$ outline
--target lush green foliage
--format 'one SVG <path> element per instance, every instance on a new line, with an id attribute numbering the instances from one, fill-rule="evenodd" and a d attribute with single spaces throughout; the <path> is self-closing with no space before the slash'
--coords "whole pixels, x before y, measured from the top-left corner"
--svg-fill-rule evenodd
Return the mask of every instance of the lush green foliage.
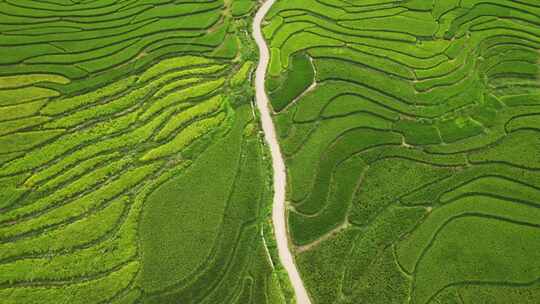
<path id="1" fill-rule="evenodd" d="M 53 1 L 0 2 L 0 264 L 0 302 L 17 304 L 98 303 L 286 303 L 291 298 L 280 272 L 279 261 L 269 255 L 263 228 L 267 223 L 271 192 L 264 147 L 250 102 L 255 47 L 249 34 L 250 22 L 257 2 L 250 0 L 173 1 L 148 0 L 120 1 Z"/>
<path id="2" fill-rule="evenodd" d="M 540 68 L 540 11 L 535 1 L 466 0 L 350 1 L 278 0 L 267 17 L 268 22 L 263 31 L 272 49 L 267 83 L 288 172 L 289 227 L 300 270 L 314 303 L 531 303 L 538 301 L 539 253 L 540 224 L 538 211 L 540 207 L 540 122 L 539 118 Z M 315 86 L 304 92 L 312 72 L 298 65 L 299 57 L 313 63 Z"/>
<path id="3" fill-rule="evenodd" d="M 314 73 L 310 58 L 303 54 L 298 54 L 292 57 L 290 65 L 286 73 L 281 78 L 277 79 L 270 78 L 268 83 L 269 95 L 272 102 L 272 105 L 275 111 L 280 111 L 293 101 L 300 95 L 307 90 L 314 80 Z"/>

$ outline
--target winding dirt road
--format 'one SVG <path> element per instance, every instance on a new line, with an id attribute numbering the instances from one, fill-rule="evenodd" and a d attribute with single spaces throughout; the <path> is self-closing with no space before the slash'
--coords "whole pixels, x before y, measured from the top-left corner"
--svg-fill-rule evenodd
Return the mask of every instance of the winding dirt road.
<path id="1" fill-rule="evenodd" d="M 269 105 L 269 101 L 265 89 L 265 77 L 269 62 L 269 51 L 262 33 L 261 26 L 263 19 L 271 7 L 275 0 L 266 0 L 256 14 L 253 24 L 253 36 L 258 46 L 260 53 L 259 63 L 257 67 L 255 80 L 256 88 L 256 103 L 261 116 L 261 120 L 264 134 L 271 151 L 273 167 L 274 187 L 273 211 L 272 215 L 279 256 L 282 264 L 288 273 L 291 282 L 294 289 L 298 304 L 310 304 L 311 302 L 295 264 L 289 246 L 286 219 L 286 206 L 285 202 L 286 178 L 286 174 L 284 160 L 281 153 L 271 115 Z"/>

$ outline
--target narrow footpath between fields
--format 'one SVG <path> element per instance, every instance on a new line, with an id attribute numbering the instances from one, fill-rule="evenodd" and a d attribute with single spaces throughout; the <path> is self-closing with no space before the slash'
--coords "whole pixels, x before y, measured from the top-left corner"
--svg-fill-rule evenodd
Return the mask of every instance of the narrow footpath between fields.
<path id="1" fill-rule="evenodd" d="M 263 36 L 261 28 L 262 21 L 274 2 L 276 0 L 266 0 L 255 16 L 253 26 L 253 36 L 258 46 L 260 55 L 259 62 L 257 67 L 255 80 L 256 88 L 256 104 L 260 113 L 263 130 L 266 139 L 271 151 L 273 169 L 274 187 L 273 210 L 272 215 L 279 256 L 282 264 L 286 270 L 293 286 L 298 304 L 309 304 L 311 303 L 295 263 L 289 247 L 287 227 L 286 224 L 286 205 L 285 201 L 286 179 L 285 163 L 281 153 L 271 115 L 269 105 L 269 101 L 265 89 L 265 77 L 269 62 L 269 51 Z"/>

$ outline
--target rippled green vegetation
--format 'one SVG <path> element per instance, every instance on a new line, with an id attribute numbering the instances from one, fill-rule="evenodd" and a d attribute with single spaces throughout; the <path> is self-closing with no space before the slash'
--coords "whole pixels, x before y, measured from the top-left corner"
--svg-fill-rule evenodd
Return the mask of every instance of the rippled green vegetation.
<path id="1" fill-rule="evenodd" d="M 289 229 L 301 274 L 314 303 L 416 303 L 421 304 L 466 303 L 536 303 L 540 297 L 540 119 L 540 5 L 535 0 L 406 0 L 402 1 L 290 0 L 276 2 L 269 15 L 264 30 L 272 55 L 267 83 L 288 171 Z"/>
<path id="2" fill-rule="evenodd" d="M 251 0 L 171 1 L 153 0 L 51 1 L 0 1 L 0 303 L 53 303 L 284 303 L 291 299 L 290 291 L 276 256 L 269 218 L 272 191 L 267 157 L 252 104 L 252 72 L 257 56 L 248 28 L 257 3 Z"/>

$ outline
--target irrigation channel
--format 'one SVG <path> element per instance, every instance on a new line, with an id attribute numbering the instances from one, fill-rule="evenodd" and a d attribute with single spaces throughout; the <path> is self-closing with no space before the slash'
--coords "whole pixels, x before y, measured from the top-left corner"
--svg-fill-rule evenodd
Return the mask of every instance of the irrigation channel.
<path id="1" fill-rule="evenodd" d="M 260 113 L 263 130 L 265 138 L 271 150 L 274 184 L 274 192 L 272 218 L 273 219 L 275 235 L 277 241 L 278 253 L 282 264 L 286 270 L 295 292 L 296 298 L 298 304 L 311 304 L 310 300 L 291 253 L 289 246 L 286 218 L 286 205 L 285 201 L 286 185 L 286 175 L 285 164 L 279 146 L 275 129 L 270 112 L 269 105 L 269 101 L 265 89 L 265 77 L 269 62 L 269 50 L 262 33 L 261 26 L 265 16 L 275 1 L 276 0 L 266 0 L 257 12 L 254 19 L 253 26 L 253 36 L 258 46 L 260 56 L 255 78 L 256 90 L 256 104 Z"/>

